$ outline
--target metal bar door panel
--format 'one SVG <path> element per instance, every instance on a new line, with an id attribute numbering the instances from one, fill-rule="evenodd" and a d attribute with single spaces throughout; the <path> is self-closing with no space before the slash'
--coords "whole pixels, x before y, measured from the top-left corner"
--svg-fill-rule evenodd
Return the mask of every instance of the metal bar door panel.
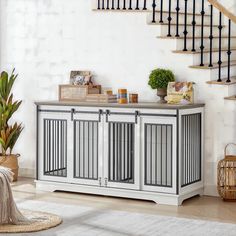
<path id="1" fill-rule="evenodd" d="M 141 120 L 142 126 L 141 126 L 142 152 L 141 150 L 142 156 L 141 160 L 142 170 L 142 190 L 159 192 L 168 193 L 176 193 L 176 134 L 177 136 L 176 127 L 176 117 L 155 117 L 150 118 L 146 117 L 142 117 Z"/>
<path id="2" fill-rule="evenodd" d="M 89 185 L 101 185 L 102 173 L 103 134 L 103 119 L 102 114 L 100 110 L 75 110 L 73 117 L 73 178 L 70 182 L 75 183 Z"/>
<path id="3" fill-rule="evenodd" d="M 38 152 L 39 160 L 38 164 L 39 172 L 39 180 L 55 181 L 64 182 L 68 182 L 69 175 L 69 171 L 68 160 L 70 157 L 68 149 L 68 130 L 69 126 L 68 121 L 69 114 L 61 112 L 60 113 L 54 112 L 39 112 L 39 116 L 38 145 Z"/>
<path id="4" fill-rule="evenodd" d="M 204 123 L 204 111 L 201 107 L 197 109 L 191 109 L 180 111 L 179 116 L 179 138 L 180 142 L 179 155 L 179 193 L 181 194 L 186 193 L 190 191 L 195 188 L 200 188 L 204 186 L 203 177 L 203 165 L 204 147 L 203 149 L 204 129 L 203 125 Z"/>
<path id="5" fill-rule="evenodd" d="M 135 115 L 125 115 L 121 113 L 119 116 L 116 112 L 115 116 L 111 115 L 104 123 L 105 128 L 104 139 L 104 185 L 107 187 L 121 188 L 130 189 L 140 189 L 139 178 L 139 130 L 140 128 L 138 122 L 139 118 L 135 118 Z M 118 117 L 115 119 L 116 115 Z"/>

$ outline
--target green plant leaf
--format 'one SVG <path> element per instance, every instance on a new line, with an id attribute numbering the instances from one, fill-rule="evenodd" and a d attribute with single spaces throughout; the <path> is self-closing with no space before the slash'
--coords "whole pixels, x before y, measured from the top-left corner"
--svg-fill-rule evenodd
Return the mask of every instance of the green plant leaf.
<path id="1" fill-rule="evenodd" d="M 173 82 L 175 81 L 175 77 L 172 71 L 171 70 L 163 69 L 162 69 L 159 68 L 152 71 L 149 77 L 149 81 L 148 83 L 149 85 L 152 89 L 167 88 L 169 82 Z"/>
<path id="2" fill-rule="evenodd" d="M 4 141 L 0 136 L 0 143 L 2 147 L 2 154 L 5 155 L 6 153 L 6 146 Z"/>
<path id="3" fill-rule="evenodd" d="M 3 71 L 0 76 L 0 145 L 2 149 L 2 154 L 6 154 L 9 149 L 11 154 L 13 148 L 21 133 L 23 129 L 21 124 L 14 123 L 11 127 L 8 123 L 10 119 L 13 115 L 19 108 L 22 103 L 22 101 L 14 101 L 14 97 L 11 91 L 15 81 L 18 75 L 15 74 L 15 69 L 14 69 L 9 77 L 7 72 Z"/>
<path id="4" fill-rule="evenodd" d="M 2 97 L 6 102 L 7 98 L 7 93 L 6 93 L 8 81 L 8 73 L 7 72 L 3 72 L 2 75 L 2 88 L 3 94 L 2 92 Z"/>
<path id="5" fill-rule="evenodd" d="M 14 71 L 16 70 L 13 70 L 9 80 L 7 91 L 8 96 L 9 95 L 13 86 L 13 85 L 15 81 L 18 76 L 19 75 L 14 75 Z"/>

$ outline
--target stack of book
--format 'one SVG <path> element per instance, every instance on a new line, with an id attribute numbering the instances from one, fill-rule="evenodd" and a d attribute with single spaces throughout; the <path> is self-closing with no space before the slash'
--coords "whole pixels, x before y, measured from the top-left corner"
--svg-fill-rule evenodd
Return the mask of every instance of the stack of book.
<path id="1" fill-rule="evenodd" d="M 117 103 L 117 95 L 105 94 L 88 94 L 86 97 L 85 101 L 88 102 L 103 103 Z"/>

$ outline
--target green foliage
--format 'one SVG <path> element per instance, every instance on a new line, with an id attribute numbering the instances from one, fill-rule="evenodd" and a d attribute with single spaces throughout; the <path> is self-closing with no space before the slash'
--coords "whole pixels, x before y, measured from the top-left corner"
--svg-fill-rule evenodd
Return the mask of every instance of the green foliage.
<path id="1" fill-rule="evenodd" d="M 15 123 L 12 127 L 11 125 L 6 127 L 5 127 L 1 130 L 0 137 L 0 143 L 2 147 L 2 154 L 4 155 L 8 154 L 7 153 L 8 148 L 10 151 L 10 155 L 12 152 L 12 150 L 23 129 L 21 124 L 19 124 Z"/>
<path id="2" fill-rule="evenodd" d="M 173 82 L 175 81 L 175 77 L 172 71 L 171 70 L 161 69 L 159 68 L 152 71 L 149 77 L 149 81 L 148 83 L 152 89 L 167 88 L 169 82 Z"/>
<path id="3" fill-rule="evenodd" d="M 10 77 L 9 77 L 7 72 L 3 71 L 1 74 L 0 81 L 0 96 L 1 100 L 3 100 L 7 101 L 11 92 L 12 87 L 18 75 L 16 75 L 14 74 L 15 70 L 13 70 Z"/>
<path id="4" fill-rule="evenodd" d="M 16 72 L 13 70 L 10 76 L 9 76 L 7 72 L 3 71 L 1 74 L 0 79 L 0 143 L 3 155 L 6 155 L 9 149 L 9 153 L 12 153 L 12 149 L 13 149 L 15 144 L 21 133 L 22 129 L 23 129 L 21 124 L 16 123 L 12 126 L 8 124 L 9 120 L 18 109 L 23 101 L 13 101 L 13 95 L 11 92 L 14 83 L 17 77 L 14 72 Z"/>

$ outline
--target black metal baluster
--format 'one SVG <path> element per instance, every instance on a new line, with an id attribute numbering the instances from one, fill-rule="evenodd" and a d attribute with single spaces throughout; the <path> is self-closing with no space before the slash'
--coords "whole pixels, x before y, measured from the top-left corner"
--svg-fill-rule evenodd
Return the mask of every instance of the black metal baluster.
<path id="1" fill-rule="evenodd" d="M 144 5 L 143 10 L 147 10 L 146 4 L 146 0 L 144 0 Z"/>
<path id="2" fill-rule="evenodd" d="M 183 51 L 187 51 L 187 33 L 188 35 L 187 26 L 187 16 L 188 4 L 188 0 L 185 0 L 185 7 L 184 22 L 184 33 L 183 31 L 184 37 L 184 47 Z"/>
<path id="3" fill-rule="evenodd" d="M 111 9 L 114 10 L 115 9 L 114 6 L 114 0 L 112 0 L 112 4 Z"/>
<path id="4" fill-rule="evenodd" d="M 219 27 L 218 25 L 219 33 L 219 54 L 218 67 L 219 71 L 218 72 L 218 78 L 217 82 L 221 82 L 222 81 L 221 76 L 221 67 L 222 63 L 221 56 L 222 40 L 222 27 L 223 29 L 222 24 L 222 14 L 220 11 L 219 20 Z"/>
<path id="5" fill-rule="evenodd" d="M 213 67 L 212 60 L 212 55 L 213 41 L 213 37 L 214 39 L 213 34 L 213 5 L 211 5 L 210 8 L 210 34 L 209 38 L 210 42 L 210 57 L 209 61 L 210 61 L 209 63 L 209 67 Z"/>
<path id="6" fill-rule="evenodd" d="M 109 10 L 110 9 L 109 6 L 109 1 L 111 0 L 107 0 L 107 8 L 105 9 Z"/>
<path id="7" fill-rule="evenodd" d="M 153 7 L 153 16 L 152 23 L 156 23 L 156 18 L 155 20 L 156 14 L 156 10 L 155 12 L 156 6 L 156 0 L 153 0 L 152 9 Z"/>
<path id="8" fill-rule="evenodd" d="M 139 0 L 136 0 L 136 6 L 135 10 L 139 10 Z"/>
<path id="9" fill-rule="evenodd" d="M 204 66 L 204 18 L 205 14 L 204 7 L 204 1 L 206 0 L 202 0 L 202 4 L 201 17 L 201 44 L 200 48 L 201 52 L 201 61 L 200 66 Z"/>
<path id="10" fill-rule="evenodd" d="M 231 70 L 230 72 L 231 66 L 231 52 L 232 54 L 231 49 L 231 21 L 229 18 L 228 27 L 228 49 L 227 53 L 228 57 L 228 77 L 226 81 L 228 83 L 232 82 L 231 81 L 230 78 L 230 74 Z"/>
<path id="11" fill-rule="evenodd" d="M 104 11 L 105 7 L 105 0 L 102 0 L 102 8 Z"/>
<path id="12" fill-rule="evenodd" d="M 120 10 L 120 0 L 117 0 L 117 10 Z"/>
<path id="13" fill-rule="evenodd" d="M 176 33 L 175 37 L 179 37 L 180 36 L 179 33 L 179 13 L 180 9 L 179 4 L 179 0 L 177 0 L 176 13 Z"/>
<path id="14" fill-rule="evenodd" d="M 126 0 L 123 0 L 123 10 L 126 10 Z"/>
<path id="15" fill-rule="evenodd" d="M 100 0 L 98 0 L 97 5 L 97 9 L 100 10 Z"/>
<path id="16" fill-rule="evenodd" d="M 163 0 L 161 0 L 160 3 L 160 18 L 159 23 L 163 23 Z"/>
<path id="17" fill-rule="evenodd" d="M 129 3 L 129 10 L 132 10 L 132 0 L 130 0 Z"/>
<path id="18" fill-rule="evenodd" d="M 195 49 L 195 34 L 196 20 L 195 18 L 196 14 L 196 4 L 195 0 L 193 0 L 193 12 L 192 27 L 192 39 L 193 37 L 192 42 L 192 52 L 193 52 L 197 51 Z"/>
<path id="19" fill-rule="evenodd" d="M 171 19 L 172 21 L 171 12 L 171 0 L 169 0 L 169 13 L 168 11 L 169 14 L 167 20 L 168 18 L 168 33 L 167 37 L 171 37 Z"/>

